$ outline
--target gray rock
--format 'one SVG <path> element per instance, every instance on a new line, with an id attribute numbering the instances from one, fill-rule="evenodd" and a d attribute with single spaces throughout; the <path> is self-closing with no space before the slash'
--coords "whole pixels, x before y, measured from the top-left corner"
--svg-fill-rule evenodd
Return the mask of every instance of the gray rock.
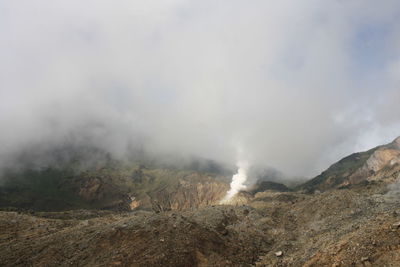
<path id="1" fill-rule="evenodd" d="M 283 256 L 283 252 L 282 251 L 279 251 L 275 252 L 275 254 L 278 258 L 279 257 Z"/>

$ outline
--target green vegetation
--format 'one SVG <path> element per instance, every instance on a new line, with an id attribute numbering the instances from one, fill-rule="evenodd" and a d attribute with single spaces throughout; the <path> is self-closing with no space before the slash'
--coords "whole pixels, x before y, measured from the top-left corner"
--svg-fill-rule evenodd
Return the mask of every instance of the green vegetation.
<path id="1" fill-rule="evenodd" d="M 61 187 L 60 184 L 65 183 L 73 177 L 73 172 L 69 170 L 64 170 L 48 168 L 49 169 L 37 170 L 27 170 L 20 172 L 9 172 L 4 175 L 4 182 L 1 189 L 0 204 L 2 206 L 9 206 L 25 208 L 49 210 L 58 210 L 67 208 L 82 207 L 86 207 L 79 197 L 73 192 L 71 188 L 65 187 Z"/>

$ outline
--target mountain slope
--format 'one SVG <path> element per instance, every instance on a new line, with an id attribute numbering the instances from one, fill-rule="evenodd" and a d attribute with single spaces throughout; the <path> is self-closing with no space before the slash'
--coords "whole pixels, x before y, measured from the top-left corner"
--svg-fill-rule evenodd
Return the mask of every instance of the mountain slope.
<path id="1" fill-rule="evenodd" d="M 334 188 L 338 188 L 355 184 L 375 179 L 387 179 L 391 177 L 388 173 L 388 169 L 392 171 L 393 175 L 399 170 L 400 158 L 400 137 L 397 137 L 392 143 L 374 148 L 368 151 L 353 154 L 345 158 L 334 164 L 315 178 L 298 187 L 298 189 L 306 191 L 306 192 L 323 191 Z M 385 174 L 381 174 L 380 172 L 385 172 Z"/>

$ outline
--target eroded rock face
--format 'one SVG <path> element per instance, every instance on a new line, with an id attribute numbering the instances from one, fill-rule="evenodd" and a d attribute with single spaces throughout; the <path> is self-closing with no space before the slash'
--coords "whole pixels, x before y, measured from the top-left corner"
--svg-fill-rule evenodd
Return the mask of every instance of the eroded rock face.
<path id="1" fill-rule="evenodd" d="M 195 174 L 192 175 L 180 180 L 178 185 L 174 188 L 166 188 L 149 194 L 151 201 L 152 210 L 158 211 L 175 210 L 180 210 L 203 207 L 218 204 L 225 195 L 229 188 L 229 185 L 215 180 L 209 177 L 200 177 Z"/>
<path id="2" fill-rule="evenodd" d="M 389 147 L 383 147 L 376 150 L 368 159 L 364 165 L 350 176 L 350 178 L 343 184 L 355 184 L 360 182 L 364 180 L 370 180 L 371 177 L 375 177 L 374 180 L 378 177 L 375 175 L 385 168 L 390 168 L 395 165 L 400 163 L 400 150 L 388 148 Z"/>
<path id="3" fill-rule="evenodd" d="M 375 172 L 376 172 L 380 170 L 384 167 L 389 165 L 393 165 L 400 162 L 400 150 L 388 149 L 379 149 L 368 159 L 364 167 Z"/>

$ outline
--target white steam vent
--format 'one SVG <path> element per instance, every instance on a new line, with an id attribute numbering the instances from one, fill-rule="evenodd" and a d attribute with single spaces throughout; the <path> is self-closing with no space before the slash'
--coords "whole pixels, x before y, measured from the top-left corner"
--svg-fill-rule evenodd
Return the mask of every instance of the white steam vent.
<path id="1" fill-rule="evenodd" d="M 232 181 L 230 185 L 230 190 L 228 191 L 226 196 L 222 199 L 221 204 L 228 204 L 235 195 L 240 191 L 246 189 L 246 185 L 245 185 L 247 178 L 248 163 L 244 161 L 239 161 L 237 165 L 238 168 L 238 172 L 232 177 Z"/>

